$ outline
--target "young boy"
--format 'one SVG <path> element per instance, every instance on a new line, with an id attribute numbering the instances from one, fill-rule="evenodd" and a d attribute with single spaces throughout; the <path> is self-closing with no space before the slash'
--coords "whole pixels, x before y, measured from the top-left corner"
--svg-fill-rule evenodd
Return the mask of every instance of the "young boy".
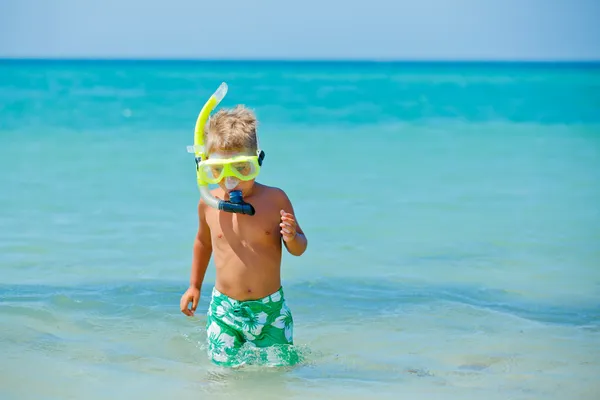
<path id="1" fill-rule="evenodd" d="M 266 347 L 278 344 L 293 344 L 293 322 L 290 310 L 286 304 L 280 278 L 282 251 L 282 241 L 288 252 L 296 256 L 302 255 L 307 248 L 307 239 L 297 222 L 291 202 L 283 190 L 258 183 L 254 179 L 245 181 L 227 177 L 218 182 L 219 187 L 210 192 L 218 199 L 229 200 L 229 193 L 234 190 L 241 190 L 244 200 L 254 207 L 255 215 L 230 213 L 210 207 L 201 199 L 198 206 L 199 224 L 193 247 L 190 286 L 181 298 L 180 309 L 186 316 L 193 316 L 200 300 L 200 291 L 211 256 L 215 256 L 216 278 L 207 315 L 208 353 L 215 365 L 234 366 L 239 364 L 236 354 L 244 342 L 257 347 Z M 229 158 L 241 155 L 256 155 L 258 148 L 256 129 L 257 122 L 253 113 L 241 105 L 231 110 L 220 110 L 211 117 L 206 126 L 205 145 L 208 159 Z"/>

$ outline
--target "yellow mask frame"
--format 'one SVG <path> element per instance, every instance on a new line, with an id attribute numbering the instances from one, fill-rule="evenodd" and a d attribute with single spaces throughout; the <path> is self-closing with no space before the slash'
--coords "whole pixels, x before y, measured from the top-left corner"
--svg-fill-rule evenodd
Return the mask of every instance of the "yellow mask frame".
<path id="1" fill-rule="evenodd" d="M 216 184 L 226 177 L 235 177 L 242 181 L 248 181 L 256 178 L 260 172 L 260 161 L 259 156 L 247 156 L 242 155 L 225 159 L 211 158 L 198 162 L 197 177 L 200 182 L 211 184 Z"/>

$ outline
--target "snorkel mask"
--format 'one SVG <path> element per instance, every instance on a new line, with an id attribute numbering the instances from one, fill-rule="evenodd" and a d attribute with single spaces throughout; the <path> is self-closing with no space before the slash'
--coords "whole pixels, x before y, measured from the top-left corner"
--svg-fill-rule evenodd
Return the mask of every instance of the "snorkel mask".
<path id="1" fill-rule="evenodd" d="M 204 105 L 198 117 L 196 122 L 193 146 L 188 146 L 188 152 L 195 154 L 197 182 L 201 197 L 208 206 L 227 212 L 254 215 L 255 211 L 254 207 L 243 200 L 242 192 L 238 190 L 230 191 L 230 201 L 218 199 L 211 194 L 208 185 L 217 184 L 225 179 L 225 184 L 228 189 L 234 188 L 239 181 L 246 181 L 254 179 L 258 176 L 264 157 L 264 153 L 258 145 L 257 155 L 240 155 L 229 158 L 222 158 L 214 157 L 209 159 L 205 151 L 204 134 L 204 129 L 209 115 L 225 96 L 228 88 L 226 83 L 222 83 Z"/>

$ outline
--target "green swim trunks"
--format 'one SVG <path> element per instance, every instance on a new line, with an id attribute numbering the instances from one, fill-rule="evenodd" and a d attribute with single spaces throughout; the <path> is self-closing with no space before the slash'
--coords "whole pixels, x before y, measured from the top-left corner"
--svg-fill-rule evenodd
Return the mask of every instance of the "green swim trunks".
<path id="1" fill-rule="evenodd" d="M 275 345 L 293 345 L 293 321 L 291 312 L 286 303 L 282 288 L 270 295 L 258 300 L 238 301 L 225 295 L 213 288 L 212 297 L 208 311 L 206 324 L 209 356 L 215 364 L 223 366 L 236 366 L 246 363 L 238 355 L 240 349 L 245 342 L 251 347 L 265 348 Z"/>

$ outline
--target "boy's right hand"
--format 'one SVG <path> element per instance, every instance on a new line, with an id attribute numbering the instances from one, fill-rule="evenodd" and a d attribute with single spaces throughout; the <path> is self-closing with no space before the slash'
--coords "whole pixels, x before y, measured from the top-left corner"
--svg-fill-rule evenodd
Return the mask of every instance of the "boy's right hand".
<path id="1" fill-rule="evenodd" d="M 198 288 L 191 286 L 193 287 L 188 288 L 186 292 L 182 296 L 180 302 L 180 308 L 183 313 L 188 316 L 193 316 L 197 307 L 200 297 L 200 291 Z M 192 303 L 192 308 L 188 308 L 190 302 Z"/>

